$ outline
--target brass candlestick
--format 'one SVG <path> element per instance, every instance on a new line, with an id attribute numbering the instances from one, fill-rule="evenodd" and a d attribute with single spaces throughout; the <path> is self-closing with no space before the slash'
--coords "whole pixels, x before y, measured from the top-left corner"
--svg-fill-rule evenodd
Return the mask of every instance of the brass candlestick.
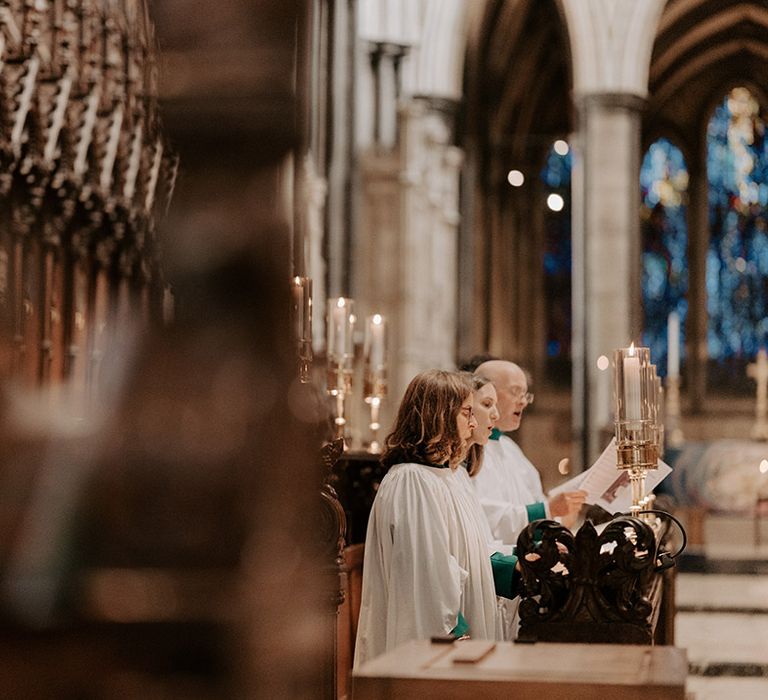
<path id="1" fill-rule="evenodd" d="M 382 400 L 380 396 L 372 396 L 366 397 L 365 401 L 369 404 L 370 410 L 370 420 L 369 425 L 370 435 L 370 439 L 367 450 L 371 454 L 381 454 L 381 445 L 378 439 L 378 433 L 381 426 L 379 420 L 379 411 Z"/>
<path id="2" fill-rule="evenodd" d="M 379 313 L 368 317 L 366 321 L 366 332 L 364 346 L 364 390 L 365 402 L 370 406 L 370 420 L 369 424 L 370 440 L 367 452 L 378 455 L 381 451 L 381 445 L 378 438 L 380 427 L 379 415 L 381 404 L 387 393 L 386 344 L 387 328 L 386 319 Z"/>
<path id="3" fill-rule="evenodd" d="M 297 343 L 299 379 L 301 383 L 308 383 L 311 379 L 310 373 L 313 359 L 312 338 L 312 278 L 295 276 L 292 281 L 292 304 L 295 338 Z"/>
<path id="4" fill-rule="evenodd" d="M 346 413 L 347 400 L 352 391 L 352 375 L 353 371 L 351 358 L 342 360 L 328 360 L 327 389 L 329 394 L 334 400 L 334 415 L 335 439 L 345 439 L 345 449 L 346 445 L 347 422 Z"/>

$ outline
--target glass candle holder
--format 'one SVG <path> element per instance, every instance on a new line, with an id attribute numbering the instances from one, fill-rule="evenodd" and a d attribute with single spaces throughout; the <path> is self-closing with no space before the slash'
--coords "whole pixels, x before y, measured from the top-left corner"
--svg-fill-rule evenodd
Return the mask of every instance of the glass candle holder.
<path id="1" fill-rule="evenodd" d="M 657 432 L 658 402 L 655 379 L 655 372 L 651 369 L 649 348 L 630 346 L 614 351 L 614 391 L 615 431 L 617 447 L 617 468 L 622 469 L 654 469 L 658 467 L 658 436 Z"/>
<path id="2" fill-rule="evenodd" d="M 387 373 L 386 362 L 387 340 L 387 322 L 385 317 L 380 314 L 375 314 L 367 317 L 366 324 L 364 347 L 364 398 L 370 409 L 370 416 L 369 429 L 371 434 L 368 451 L 375 454 L 382 452 L 378 438 L 378 433 L 380 429 L 379 414 L 381 404 L 387 393 Z"/>
<path id="3" fill-rule="evenodd" d="M 615 429 L 618 469 L 628 471 L 632 495 L 631 513 L 637 517 L 648 508 L 648 498 L 645 493 L 645 482 L 647 471 L 658 468 L 661 435 L 660 426 L 658 379 L 655 366 L 650 363 L 650 352 L 648 348 L 636 347 L 632 344 L 629 348 L 617 349 L 614 354 L 614 389 Z"/>
<path id="4" fill-rule="evenodd" d="M 334 422 L 336 429 L 336 438 L 345 438 L 347 422 L 346 413 L 346 403 L 352 392 L 355 317 L 353 300 L 345 297 L 328 299 L 327 314 L 327 388 L 329 395 L 335 399 L 335 413 Z"/>
<path id="5" fill-rule="evenodd" d="M 308 383 L 310 379 L 311 364 L 313 360 L 312 339 L 312 278 L 295 276 L 292 281 L 292 309 L 294 322 L 293 326 L 298 349 L 299 378 L 302 383 Z"/>

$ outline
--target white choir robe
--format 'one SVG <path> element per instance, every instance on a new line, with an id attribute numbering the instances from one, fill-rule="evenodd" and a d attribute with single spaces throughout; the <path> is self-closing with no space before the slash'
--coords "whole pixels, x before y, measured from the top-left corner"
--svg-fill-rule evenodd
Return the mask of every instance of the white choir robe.
<path id="1" fill-rule="evenodd" d="M 506 544 L 494 537 L 491 531 L 475 489 L 473 481 L 464 467 L 460 467 L 456 472 L 456 478 L 461 485 L 464 495 L 468 502 L 468 507 L 473 509 L 477 513 L 477 517 L 482 523 L 483 534 L 486 539 L 489 556 L 497 552 L 507 555 L 514 553 L 514 545 Z M 519 626 L 519 618 L 518 614 L 519 598 L 513 599 L 497 596 L 497 638 L 506 641 L 514 640 L 517 636 L 517 630 Z"/>
<path id="2" fill-rule="evenodd" d="M 498 440 L 489 440 L 484 450 L 482 467 L 479 472 L 472 480 L 492 534 L 494 538 L 508 544 L 516 544 L 519 535 L 529 522 L 538 518 L 549 517 L 549 514 L 538 471 L 525 456 L 517 444 L 507 436 L 502 435 Z"/>
<path id="3" fill-rule="evenodd" d="M 416 464 L 399 464 L 392 467 L 381 482 L 369 517 L 364 558 L 361 606 L 355 653 L 355 667 L 407 641 L 448 634 L 456 627 L 460 611 L 468 624 L 470 637 L 477 639 L 496 639 L 499 628 L 493 575 L 482 520 L 463 495 L 463 490 L 452 469 Z"/>

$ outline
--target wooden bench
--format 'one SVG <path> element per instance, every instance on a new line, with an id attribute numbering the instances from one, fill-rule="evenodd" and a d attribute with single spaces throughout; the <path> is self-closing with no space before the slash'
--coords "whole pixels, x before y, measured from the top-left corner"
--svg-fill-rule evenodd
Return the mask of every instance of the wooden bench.
<path id="1" fill-rule="evenodd" d="M 351 694 L 351 673 L 354 657 L 355 644 L 360 608 L 362 585 L 362 570 L 364 551 L 364 544 L 356 544 L 345 548 L 343 554 L 343 564 L 341 572 L 342 589 L 344 593 L 344 602 L 339 606 L 337 621 L 337 640 L 336 653 L 337 675 L 337 700 L 343 700 Z"/>
<path id="2" fill-rule="evenodd" d="M 433 644 L 427 641 L 410 642 L 365 664 L 353 674 L 354 700 L 381 700 L 393 698 L 400 700 L 456 700 L 475 697 L 487 700 L 542 700 L 576 700 L 590 698 L 621 698 L 625 700 L 684 700 L 687 669 L 686 651 L 673 647 L 655 647 L 634 645 L 532 644 L 496 643 L 493 649 L 476 663 L 454 663 L 454 657 L 488 643 L 478 640 L 470 640 L 449 645 Z"/>

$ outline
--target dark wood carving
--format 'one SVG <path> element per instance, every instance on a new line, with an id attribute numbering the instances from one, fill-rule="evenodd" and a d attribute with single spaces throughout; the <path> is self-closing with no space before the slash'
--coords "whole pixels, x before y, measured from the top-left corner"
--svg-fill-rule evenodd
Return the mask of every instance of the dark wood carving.
<path id="1" fill-rule="evenodd" d="M 368 520 L 378 487 L 387 470 L 380 462 L 380 455 L 363 452 L 344 452 L 333 467 L 329 479 L 343 505 L 347 522 L 347 545 L 359 544 L 365 542 Z"/>
<path id="2" fill-rule="evenodd" d="M 587 521 L 575 536 L 564 526 L 548 519 L 532 522 L 517 539 L 524 591 L 521 595 L 519 638 L 527 640 L 605 643 L 652 643 L 662 603 L 663 574 L 656 571 L 657 538 L 652 528 L 640 519 L 622 516 L 612 520 L 599 535 L 591 522 Z"/>
<path id="3" fill-rule="evenodd" d="M 333 562 L 332 567 L 336 580 L 344 565 L 343 551 L 345 543 L 346 527 L 346 515 L 335 490 L 329 480 L 336 463 L 343 453 L 344 447 L 344 439 L 338 439 L 324 445 L 321 451 L 321 459 L 326 475 L 321 491 L 321 512 L 320 528 L 321 536 L 320 540 L 326 548 L 326 561 Z M 344 602 L 344 594 L 341 584 L 333 593 L 334 610 Z"/>
<path id="4" fill-rule="evenodd" d="M 340 607 L 344 604 L 346 583 L 344 552 L 346 529 L 346 519 L 344 510 L 331 483 L 333 469 L 344 451 L 344 442 L 341 438 L 325 444 L 321 450 L 320 458 L 324 469 L 324 479 L 320 495 L 321 499 L 320 520 L 320 541 L 323 547 L 323 559 L 326 576 L 321 579 L 328 582 L 328 634 L 333 636 L 333 653 L 324 665 L 323 687 L 320 696 L 329 700 L 334 700 L 339 696 L 338 650 L 339 646 L 338 629 L 338 616 Z"/>

